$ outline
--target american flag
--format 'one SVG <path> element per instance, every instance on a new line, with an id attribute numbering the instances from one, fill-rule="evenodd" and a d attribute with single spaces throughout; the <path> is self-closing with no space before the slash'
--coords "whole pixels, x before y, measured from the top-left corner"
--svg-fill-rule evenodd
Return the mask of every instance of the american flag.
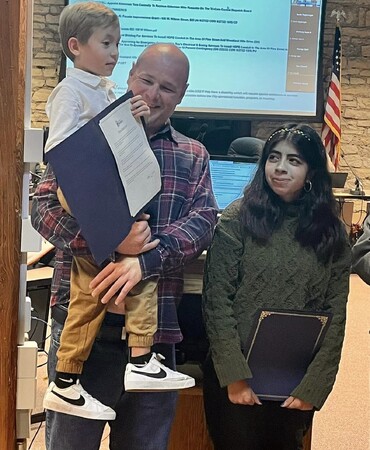
<path id="1" fill-rule="evenodd" d="M 328 155 L 336 170 L 338 169 L 340 156 L 341 132 L 341 87 L 340 83 L 341 75 L 341 34 L 339 26 L 337 26 L 335 32 L 335 36 L 333 58 L 331 79 L 330 81 L 324 115 L 324 122 L 322 132 L 322 139 Z"/>

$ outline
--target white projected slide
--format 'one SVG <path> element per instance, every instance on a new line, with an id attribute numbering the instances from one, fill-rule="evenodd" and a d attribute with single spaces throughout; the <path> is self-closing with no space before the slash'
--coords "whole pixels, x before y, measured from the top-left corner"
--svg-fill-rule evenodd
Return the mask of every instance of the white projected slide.
<path id="1" fill-rule="evenodd" d="M 117 95 L 125 92 L 128 73 L 132 63 L 147 45 L 158 42 L 172 42 L 179 46 L 188 56 L 191 64 L 190 85 L 179 111 L 220 113 L 316 116 L 316 110 L 319 43 L 322 6 L 321 1 L 279 0 L 196 0 L 158 0 L 133 2 L 101 1 L 114 10 L 120 18 L 122 36 L 119 62 L 111 78 L 118 84 Z"/>

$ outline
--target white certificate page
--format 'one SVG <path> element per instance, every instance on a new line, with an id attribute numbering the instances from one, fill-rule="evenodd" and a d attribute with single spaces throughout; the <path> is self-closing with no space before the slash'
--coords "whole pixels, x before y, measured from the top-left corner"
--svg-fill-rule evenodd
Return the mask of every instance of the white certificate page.
<path id="1" fill-rule="evenodd" d="M 149 145 L 142 123 L 134 118 L 130 108 L 131 104 L 129 99 L 117 107 L 100 121 L 99 124 L 115 158 L 119 173 L 125 192 L 130 211 L 131 216 L 135 216 L 161 189 L 161 177 L 159 165 L 153 152 Z"/>

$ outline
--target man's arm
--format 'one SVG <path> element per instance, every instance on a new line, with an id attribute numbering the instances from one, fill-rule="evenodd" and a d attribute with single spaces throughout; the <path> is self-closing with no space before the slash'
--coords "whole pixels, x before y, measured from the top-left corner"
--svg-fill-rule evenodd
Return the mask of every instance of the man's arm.
<path id="1" fill-rule="evenodd" d="M 370 216 L 368 216 L 365 221 L 363 227 L 363 233 L 355 244 L 352 249 L 352 270 L 360 276 L 366 283 L 370 285 Z"/>
<path id="2" fill-rule="evenodd" d="M 118 304 L 123 301 L 128 293 L 140 280 L 174 271 L 201 253 L 210 244 L 216 219 L 216 212 L 212 207 L 195 208 L 189 216 L 173 223 L 159 234 L 155 235 L 155 242 L 159 241 L 157 247 L 136 257 L 124 256 L 113 262 L 109 263 L 94 279 L 90 284 L 93 296 L 98 296 L 104 291 L 109 288 L 101 300 L 103 303 L 107 303 L 116 293 L 120 292 L 114 303 Z"/>
<path id="3" fill-rule="evenodd" d="M 43 237 L 57 248 L 68 254 L 75 256 L 89 256 L 90 252 L 86 242 L 81 235 L 81 231 L 76 219 L 67 213 L 62 207 L 57 197 L 57 191 L 58 185 L 54 174 L 50 165 L 48 165 L 43 176 L 38 185 L 32 201 L 31 221 L 33 226 Z"/>

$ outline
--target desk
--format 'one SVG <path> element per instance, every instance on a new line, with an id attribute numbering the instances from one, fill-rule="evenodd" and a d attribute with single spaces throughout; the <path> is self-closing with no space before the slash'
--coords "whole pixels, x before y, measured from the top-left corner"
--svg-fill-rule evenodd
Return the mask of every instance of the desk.
<path id="1" fill-rule="evenodd" d="M 363 195 L 357 194 L 351 194 L 348 189 L 333 189 L 334 195 L 339 204 L 340 208 L 340 216 L 346 227 L 347 232 L 350 236 L 352 232 L 352 224 L 354 223 L 353 216 L 354 201 L 361 200 L 366 202 L 370 201 L 370 194 L 366 193 L 362 194 Z"/>
<path id="2" fill-rule="evenodd" d="M 53 274 L 53 267 L 43 267 L 39 268 L 29 269 L 27 272 L 27 283 L 29 283 L 32 285 L 43 284 L 48 283 L 50 285 Z"/>
<path id="3" fill-rule="evenodd" d="M 351 200 L 357 200 L 370 201 L 370 193 L 366 191 L 365 190 L 363 194 L 351 194 L 348 189 L 333 189 L 333 192 L 336 199 L 340 201 Z"/>

